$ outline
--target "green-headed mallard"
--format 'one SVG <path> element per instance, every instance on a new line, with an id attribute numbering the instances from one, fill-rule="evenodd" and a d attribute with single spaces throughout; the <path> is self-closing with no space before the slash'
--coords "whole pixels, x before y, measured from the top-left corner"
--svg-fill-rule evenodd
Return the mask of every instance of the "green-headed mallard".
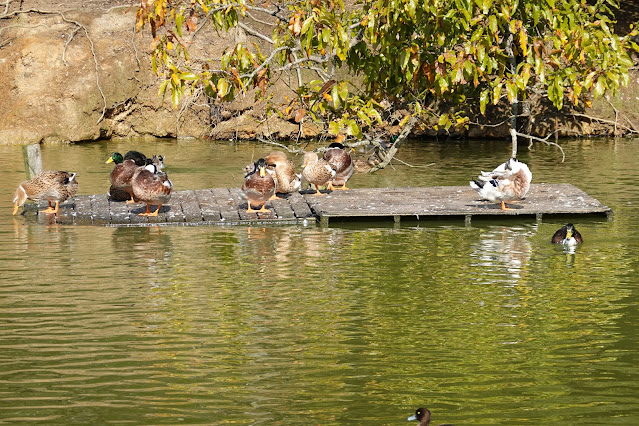
<path id="1" fill-rule="evenodd" d="M 57 214 L 59 209 L 59 203 L 63 202 L 69 198 L 77 195 L 78 183 L 76 179 L 76 173 L 70 173 L 62 171 L 56 171 L 48 170 L 40 173 L 30 180 L 20 183 L 15 193 L 13 200 L 14 207 L 13 211 L 13 215 L 15 215 L 19 207 L 23 205 L 27 199 L 35 201 L 47 200 L 49 207 L 40 213 L 52 214 Z M 55 201 L 55 208 L 51 205 Z"/>
<path id="2" fill-rule="evenodd" d="M 315 152 L 305 152 L 302 168 L 302 178 L 310 184 L 314 186 L 316 191 L 314 195 L 322 195 L 319 191 L 319 186 L 326 186 L 335 177 L 336 171 L 334 164 L 330 164 L 323 159 L 319 159 Z"/>
<path id="3" fill-rule="evenodd" d="M 526 195 L 529 189 L 532 178 L 532 174 L 526 164 L 512 158 L 489 173 L 482 171 L 477 180 L 470 181 L 470 186 L 477 191 L 481 198 L 487 200 L 495 202 L 501 202 L 501 210 L 514 210 L 505 205 L 505 201 L 517 201 L 523 199 Z"/>
<path id="4" fill-rule="evenodd" d="M 154 164 L 150 164 L 142 168 L 138 168 L 132 179 L 132 189 L 135 200 L 146 203 L 146 211 L 138 215 L 142 216 L 157 216 L 162 205 L 167 203 L 170 199 L 173 186 L 166 173 L 160 171 Z M 157 209 L 152 213 L 150 210 L 150 204 L 157 204 Z"/>
<path id="5" fill-rule="evenodd" d="M 156 154 L 152 158 L 148 158 L 143 154 L 136 151 L 129 151 L 123 156 L 117 152 L 112 153 L 106 163 L 116 163 L 110 175 L 111 186 L 108 192 L 110 201 L 125 201 L 128 203 L 134 203 L 132 187 L 132 178 L 138 167 L 142 167 L 150 164 L 154 164 L 158 170 L 164 167 L 163 161 L 165 157 Z"/>
<path id="6" fill-rule="evenodd" d="M 571 246 L 583 243 L 583 239 L 580 233 L 576 229 L 573 224 L 569 223 L 562 227 L 554 233 L 552 237 L 551 242 L 557 244 L 562 244 Z"/>
<path id="7" fill-rule="evenodd" d="M 126 160 L 133 160 L 137 166 L 144 166 L 150 164 L 150 160 L 144 154 L 137 151 L 132 150 L 127 152 L 124 156 L 118 152 L 112 152 L 108 161 L 107 159 L 107 163 L 116 162 L 114 163 L 119 164 Z"/>
<path id="8" fill-rule="evenodd" d="M 352 159 L 349 153 L 345 148 L 343 144 L 338 142 L 334 142 L 329 145 L 328 149 L 322 158 L 330 164 L 334 164 L 336 172 L 334 178 L 328 184 L 328 189 L 336 189 L 345 190 L 350 189 L 346 186 L 347 180 L 353 175 L 354 167 Z M 332 185 L 341 185 L 341 188 L 336 188 Z"/>
<path id="9" fill-rule="evenodd" d="M 274 172 L 277 183 L 277 193 L 290 193 L 298 191 L 301 189 L 301 175 L 297 174 L 296 175 L 294 162 L 288 160 L 285 153 L 281 151 L 271 151 L 265 158 L 268 167 L 274 167 Z"/>
<path id="10" fill-rule="evenodd" d="M 245 177 L 244 181 L 240 190 L 240 196 L 247 201 L 247 212 L 255 212 L 256 210 L 252 209 L 251 205 L 262 205 L 258 212 L 271 212 L 265 206 L 266 201 L 270 199 L 275 193 L 277 188 L 276 178 L 267 170 L 267 164 L 265 159 L 261 158 L 253 164 L 253 170 L 249 170 Z"/>
<path id="11" fill-rule="evenodd" d="M 429 409 L 423 407 L 419 407 L 415 412 L 415 414 L 407 418 L 407 421 L 415 421 L 415 420 L 419 421 L 419 426 L 426 426 L 430 425 L 431 413 Z M 442 426 L 453 426 L 451 425 L 447 425 L 443 424 Z"/>

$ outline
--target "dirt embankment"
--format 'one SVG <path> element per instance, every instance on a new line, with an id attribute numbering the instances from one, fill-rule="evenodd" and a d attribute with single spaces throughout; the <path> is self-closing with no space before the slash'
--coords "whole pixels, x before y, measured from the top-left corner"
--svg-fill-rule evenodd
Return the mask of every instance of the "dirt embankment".
<path id="1" fill-rule="evenodd" d="M 251 99 L 243 99 L 224 106 L 207 103 L 203 97 L 193 100 L 186 109 L 174 110 L 169 101 L 158 96 L 158 79 L 151 70 L 150 57 L 151 38 L 148 31 L 134 33 L 136 2 L 87 0 L 81 1 L 9 0 L 0 9 L 0 144 L 24 144 L 48 142 L 74 142 L 117 137 L 197 137 L 254 139 L 258 135 L 285 139 L 298 137 L 300 129 L 296 124 L 275 117 L 265 120 L 264 110 Z M 587 113 L 591 117 L 559 114 L 556 121 L 553 116 L 537 120 L 533 129 L 540 134 L 557 128 L 567 136 L 585 135 L 627 134 L 639 131 L 639 119 L 633 111 L 639 111 L 639 73 L 632 73 L 630 86 L 616 97 L 598 102 L 595 108 Z M 225 37 L 243 37 L 241 33 L 228 35 L 204 31 L 198 34 L 198 42 L 191 46 L 191 57 L 213 57 L 232 41 Z M 475 126 L 468 134 L 475 137 L 504 136 L 505 129 Z M 311 125 L 302 129 L 305 136 L 316 136 L 318 130 Z M 276 91 L 281 96 L 287 89 L 283 83 Z"/>

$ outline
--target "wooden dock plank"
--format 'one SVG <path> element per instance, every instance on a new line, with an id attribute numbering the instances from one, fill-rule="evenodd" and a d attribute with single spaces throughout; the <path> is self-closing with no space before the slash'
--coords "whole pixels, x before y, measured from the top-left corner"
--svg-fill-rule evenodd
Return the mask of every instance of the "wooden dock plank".
<path id="1" fill-rule="evenodd" d="M 199 206 L 201 212 L 202 218 L 205 221 L 217 222 L 221 220 L 220 208 L 213 193 L 211 189 L 206 189 L 202 190 L 195 190 L 194 193 Z"/>
<path id="2" fill-rule="evenodd" d="M 106 194 L 77 196 L 61 205 L 61 213 L 55 220 L 60 223 L 90 224 L 122 226 L 147 226 L 155 224 L 222 224 L 298 223 L 311 218 L 327 223 L 331 220 L 361 218 L 392 218 L 396 221 L 405 218 L 424 219 L 430 217 L 447 217 L 462 216 L 467 222 L 471 217 L 506 216 L 534 216 L 558 214 L 567 215 L 594 214 L 611 216 L 612 210 L 573 185 L 567 184 L 533 184 L 526 199 L 518 203 L 508 203 L 515 210 L 502 212 L 498 204 L 480 200 L 476 192 L 467 186 L 450 186 L 407 188 L 362 188 L 345 191 L 335 191 L 317 196 L 307 192 L 288 194 L 282 199 L 270 200 L 265 204 L 269 212 L 246 212 L 247 205 L 236 188 L 221 188 L 175 191 L 169 203 L 163 205 L 157 217 L 144 217 L 137 215 L 147 209 L 144 203 L 127 204 L 108 200 Z M 25 205 L 24 216 L 42 223 L 52 222 L 36 212 L 46 207 L 46 203 Z"/>

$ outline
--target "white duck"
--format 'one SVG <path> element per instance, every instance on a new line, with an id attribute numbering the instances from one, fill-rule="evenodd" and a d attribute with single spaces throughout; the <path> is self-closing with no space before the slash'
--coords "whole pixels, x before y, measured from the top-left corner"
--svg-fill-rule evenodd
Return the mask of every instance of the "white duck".
<path id="1" fill-rule="evenodd" d="M 532 178 L 532 174 L 526 164 L 512 158 L 502 164 L 490 173 L 482 172 L 478 179 L 469 182 L 471 187 L 477 191 L 481 198 L 487 200 L 495 202 L 501 202 L 501 210 L 514 210 L 505 205 L 505 201 L 517 201 L 523 199 L 526 195 L 529 189 Z"/>

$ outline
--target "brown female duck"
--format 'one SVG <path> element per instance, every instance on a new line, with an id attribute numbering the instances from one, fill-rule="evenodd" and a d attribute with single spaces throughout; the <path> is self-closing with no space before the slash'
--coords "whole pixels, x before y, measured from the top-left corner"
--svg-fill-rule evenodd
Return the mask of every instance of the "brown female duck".
<path id="1" fill-rule="evenodd" d="M 167 203 L 170 199 L 173 186 L 166 173 L 159 171 L 153 163 L 142 168 L 138 168 L 132 179 L 132 191 L 136 201 L 145 202 L 147 207 L 145 212 L 138 214 L 141 216 L 157 216 L 162 205 Z M 150 211 L 150 204 L 157 204 L 157 209 L 153 212 Z"/>
<path id="2" fill-rule="evenodd" d="M 347 182 L 353 174 L 354 170 L 353 162 L 351 156 L 342 143 L 336 142 L 330 144 L 323 158 L 326 161 L 330 164 L 334 164 L 336 170 L 335 177 L 328 184 L 328 189 L 336 189 L 345 190 L 349 189 L 346 185 Z M 333 187 L 333 185 L 341 185 L 340 189 Z"/>
<path id="3" fill-rule="evenodd" d="M 15 193 L 13 200 L 14 207 L 13 211 L 13 215 L 15 215 L 19 207 L 23 205 L 27 199 L 34 201 L 48 200 L 48 208 L 40 212 L 50 214 L 58 214 L 60 203 L 77 194 L 78 187 L 78 183 L 76 179 L 76 173 L 70 173 L 62 171 L 56 171 L 48 170 L 40 173 L 30 180 L 20 183 Z M 55 208 L 51 205 L 55 201 Z"/>
<path id="4" fill-rule="evenodd" d="M 281 151 L 271 151 L 265 158 L 268 167 L 274 167 L 274 171 L 277 185 L 277 193 L 290 193 L 298 191 L 301 189 L 301 175 L 296 174 L 294 162 L 288 160 L 285 153 Z"/>
<path id="5" fill-rule="evenodd" d="M 318 187 L 328 185 L 335 176 L 336 172 L 336 166 L 327 162 L 325 159 L 319 159 L 315 152 L 306 152 L 304 156 L 304 161 L 302 167 L 302 178 L 310 184 L 314 186 L 316 191 L 314 195 L 322 195 L 319 191 Z"/>

